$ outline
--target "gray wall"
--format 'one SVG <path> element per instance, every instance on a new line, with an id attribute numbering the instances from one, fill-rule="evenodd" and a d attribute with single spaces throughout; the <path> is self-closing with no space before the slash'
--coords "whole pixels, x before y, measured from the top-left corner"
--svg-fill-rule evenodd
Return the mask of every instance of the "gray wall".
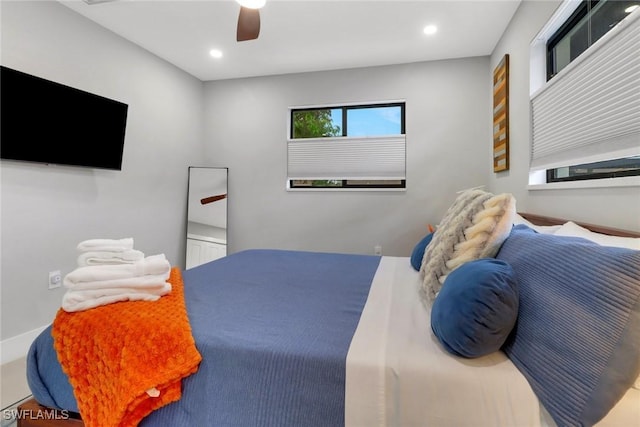
<path id="1" fill-rule="evenodd" d="M 203 97 L 202 82 L 86 19 L 56 2 L 15 2 L 1 1 L 1 61 L 3 65 L 115 99 L 129 104 L 123 167 L 121 172 L 1 161 L 1 340 L 50 324 L 61 302 L 64 289 L 47 290 L 48 271 L 61 270 L 64 275 L 76 267 L 76 244 L 84 239 L 134 237 L 136 247 L 147 254 L 164 253 L 172 264 L 184 265 L 186 218 L 187 166 L 201 163 L 203 151 Z"/>
<path id="2" fill-rule="evenodd" d="M 557 1 L 528 1 L 523 1 L 499 43 L 491 56 L 491 71 L 496 66 L 506 52 L 510 55 L 510 170 L 496 174 L 491 173 L 489 179 L 489 188 L 493 193 L 510 192 L 516 196 L 518 209 L 522 211 L 572 219 L 626 229 L 640 230 L 640 188 L 636 187 L 527 190 L 529 165 L 530 129 L 529 89 L 529 48 L 532 40 L 549 19 L 561 2 Z"/>
<path id="3" fill-rule="evenodd" d="M 374 245 L 380 244 L 385 255 L 408 256 L 415 243 L 426 233 L 426 224 L 437 223 L 460 189 L 486 184 L 491 164 L 488 142 L 491 138 L 490 89 L 487 82 L 490 77 L 488 57 L 380 67 L 209 82 L 205 84 L 205 133 L 208 163 L 229 167 L 229 252 L 235 252 L 247 248 L 260 247 L 356 253 L 373 253 Z M 285 191 L 287 122 L 288 106 L 373 102 L 406 99 L 407 192 L 289 192 Z"/>

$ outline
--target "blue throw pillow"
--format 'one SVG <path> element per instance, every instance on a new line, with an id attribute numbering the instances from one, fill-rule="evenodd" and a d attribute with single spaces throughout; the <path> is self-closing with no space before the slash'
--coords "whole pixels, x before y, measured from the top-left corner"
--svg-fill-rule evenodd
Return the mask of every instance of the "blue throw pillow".
<path id="1" fill-rule="evenodd" d="M 469 358 L 484 356 L 500 349 L 514 326 L 517 318 L 519 302 L 516 274 L 508 263 L 490 257 L 466 263 L 451 272 L 447 277 L 433 304 L 431 314 L 431 328 L 447 351 L 456 355 Z"/>
<path id="2" fill-rule="evenodd" d="M 415 246 L 411 255 L 411 265 L 416 271 L 420 270 L 425 250 L 428 245 L 431 241 L 433 237 L 433 233 L 429 233 Z"/>
<path id="3" fill-rule="evenodd" d="M 518 277 L 520 302 L 517 324 L 502 349 L 528 380 L 536 394 L 557 425 L 592 426 L 602 419 L 625 394 L 640 372 L 640 251 L 599 245 L 581 238 L 537 233 L 523 225 L 516 225 L 496 257 L 511 264 Z"/>

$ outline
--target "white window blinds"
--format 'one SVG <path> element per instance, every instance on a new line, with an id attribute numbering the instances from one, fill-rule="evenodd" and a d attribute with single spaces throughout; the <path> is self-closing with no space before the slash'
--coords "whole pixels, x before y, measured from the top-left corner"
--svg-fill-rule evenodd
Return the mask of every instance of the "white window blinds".
<path id="1" fill-rule="evenodd" d="M 379 137 L 344 137 L 326 138 L 292 139 L 288 141 L 288 180 L 328 180 L 332 179 L 341 180 L 346 179 L 369 180 L 404 180 L 406 176 L 405 168 L 406 160 L 406 150 L 405 135 Z"/>
<path id="2" fill-rule="evenodd" d="M 640 9 L 630 15 L 551 80 L 531 98 L 532 126 L 531 168 L 539 170 L 632 156 L 640 154 Z"/>

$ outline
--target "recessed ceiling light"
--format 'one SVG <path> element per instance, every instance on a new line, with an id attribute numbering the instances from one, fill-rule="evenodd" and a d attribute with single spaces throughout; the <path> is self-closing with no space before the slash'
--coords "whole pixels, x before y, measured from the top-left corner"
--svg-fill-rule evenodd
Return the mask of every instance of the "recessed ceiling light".
<path id="1" fill-rule="evenodd" d="M 223 53 L 221 50 L 217 49 L 213 49 L 209 51 L 209 54 L 214 58 L 222 58 L 223 54 Z"/>
<path id="2" fill-rule="evenodd" d="M 632 5 L 628 7 L 625 9 L 625 13 L 630 13 L 637 9 L 640 5 L 635 4 L 637 5 Z"/>
<path id="3" fill-rule="evenodd" d="M 424 34 L 428 35 L 432 35 L 436 33 L 437 31 L 437 26 L 433 25 L 426 25 L 423 30 Z"/>

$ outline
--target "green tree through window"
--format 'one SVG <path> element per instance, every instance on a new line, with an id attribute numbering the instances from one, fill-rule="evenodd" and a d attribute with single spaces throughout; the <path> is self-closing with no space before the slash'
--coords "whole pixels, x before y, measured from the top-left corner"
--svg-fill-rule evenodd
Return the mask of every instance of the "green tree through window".
<path id="1" fill-rule="evenodd" d="M 340 136 L 342 133 L 341 127 L 333 122 L 332 114 L 330 109 L 315 109 L 313 110 L 308 110 L 296 111 L 293 115 L 293 138 L 312 138 L 323 137 Z"/>

